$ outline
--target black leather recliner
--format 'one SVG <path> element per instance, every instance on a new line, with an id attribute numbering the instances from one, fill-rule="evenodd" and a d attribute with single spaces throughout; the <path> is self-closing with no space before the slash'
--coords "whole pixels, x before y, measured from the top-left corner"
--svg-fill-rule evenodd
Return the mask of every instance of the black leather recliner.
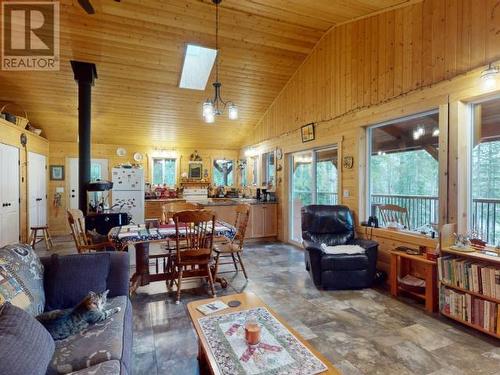
<path id="1" fill-rule="evenodd" d="M 351 212 L 348 207 L 340 205 L 310 205 L 302 208 L 302 235 L 305 252 L 305 258 L 306 268 L 309 272 L 316 286 L 325 289 L 356 289 L 370 287 L 375 279 L 378 248 L 378 243 L 374 241 L 355 239 L 355 226 Z M 326 254 L 321 247 L 324 242 L 327 246 L 346 245 L 359 245 L 366 250 L 365 254 Z"/>

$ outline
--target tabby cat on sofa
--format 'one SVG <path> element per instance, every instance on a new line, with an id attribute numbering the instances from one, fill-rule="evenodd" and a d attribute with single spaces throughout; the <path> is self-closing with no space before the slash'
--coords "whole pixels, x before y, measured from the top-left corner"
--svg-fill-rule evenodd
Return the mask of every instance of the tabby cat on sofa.
<path id="1" fill-rule="evenodd" d="M 37 318 L 40 322 L 49 332 L 55 340 L 62 340 L 72 335 L 77 334 L 91 325 L 105 320 L 112 315 L 120 311 L 120 307 L 116 307 L 111 309 L 105 310 L 109 289 L 101 293 L 90 292 L 75 308 L 62 310 L 56 310 L 41 314 Z"/>

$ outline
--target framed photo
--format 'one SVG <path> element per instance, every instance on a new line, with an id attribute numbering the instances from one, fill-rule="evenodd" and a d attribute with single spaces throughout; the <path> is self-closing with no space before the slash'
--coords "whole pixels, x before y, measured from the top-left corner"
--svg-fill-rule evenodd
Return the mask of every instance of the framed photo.
<path id="1" fill-rule="evenodd" d="M 343 159 L 343 167 L 346 169 L 352 169 L 354 164 L 354 161 L 352 156 L 345 156 Z"/>
<path id="2" fill-rule="evenodd" d="M 51 165 L 50 168 L 50 180 L 63 181 L 65 178 L 64 168 L 66 168 L 62 165 Z"/>
<path id="3" fill-rule="evenodd" d="M 311 123 L 307 125 L 301 127 L 301 133 L 302 141 L 303 143 L 311 141 L 315 139 L 314 127 L 314 123 Z"/>
<path id="4" fill-rule="evenodd" d="M 190 162 L 189 164 L 188 177 L 190 179 L 200 180 L 202 179 L 203 167 L 203 163 L 201 162 Z"/>

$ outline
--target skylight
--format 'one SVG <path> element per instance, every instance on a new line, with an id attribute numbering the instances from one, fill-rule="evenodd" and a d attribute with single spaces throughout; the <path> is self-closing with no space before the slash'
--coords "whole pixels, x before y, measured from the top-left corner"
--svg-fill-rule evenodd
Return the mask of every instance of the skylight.
<path id="1" fill-rule="evenodd" d="M 217 53 L 216 50 L 188 44 L 187 46 L 183 68 L 179 87 L 184 89 L 205 90 Z"/>

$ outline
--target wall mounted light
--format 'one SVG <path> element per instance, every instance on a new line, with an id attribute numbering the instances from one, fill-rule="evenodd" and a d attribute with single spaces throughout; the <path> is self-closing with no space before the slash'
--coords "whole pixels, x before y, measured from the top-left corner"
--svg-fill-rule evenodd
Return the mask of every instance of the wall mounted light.
<path id="1" fill-rule="evenodd" d="M 484 86 L 487 89 L 491 89 L 495 87 L 496 86 L 496 82 L 497 76 L 500 72 L 500 67 L 497 65 L 493 65 L 490 63 L 487 69 L 483 70 L 481 73 L 481 79 L 483 80 Z"/>
<path id="2" fill-rule="evenodd" d="M 439 128 L 435 128 L 433 131 L 432 136 L 434 137 L 438 137 L 440 133 L 440 132 Z"/>

